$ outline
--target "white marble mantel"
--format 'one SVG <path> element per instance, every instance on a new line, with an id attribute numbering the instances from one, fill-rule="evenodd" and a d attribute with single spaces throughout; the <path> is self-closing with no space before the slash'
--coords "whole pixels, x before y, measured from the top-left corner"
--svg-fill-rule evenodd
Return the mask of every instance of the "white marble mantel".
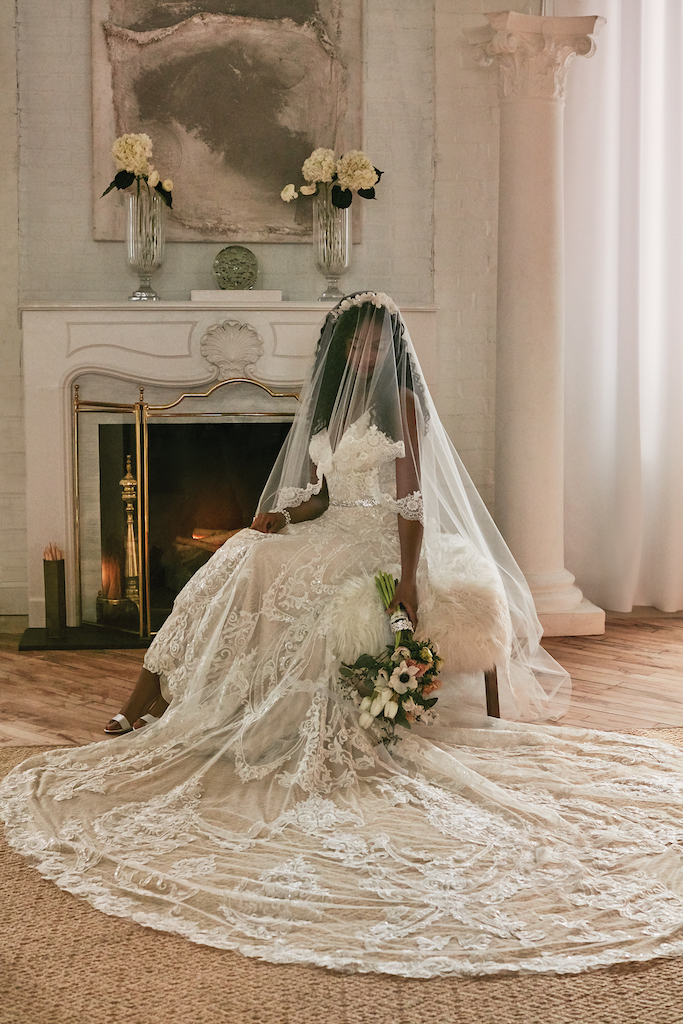
<path id="1" fill-rule="evenodd" d="M 30 626 L 44 626 L 42 551 L 50 541 L 64 548 L 66 557 L 68 624 L 77 625 L 72 456 L 72 384 L 85 373 L 142 386 L 164 385 L 171 387 L 203 389 L 226 375 L 247 375 L 279 389 L 298 386 L 304 379 L 328 305 L 317 303 L 243 301 L 239 306 L 222 302 L 157 302 L 146 304 L 116 303 L 33 304 L 22 308 L 27 492 L 28 595 Z M 430 387 L 437 381 L 436 338 L 436 307 L 410 304 L 401 308 Z M 227 353 L 224 360 L 206 340 L 215 337 Z M 235 342 L 236 326 L 222 327 L 226 324 L 246 327 Z M 240 372 L 226 373 L 231 365 Z"/>

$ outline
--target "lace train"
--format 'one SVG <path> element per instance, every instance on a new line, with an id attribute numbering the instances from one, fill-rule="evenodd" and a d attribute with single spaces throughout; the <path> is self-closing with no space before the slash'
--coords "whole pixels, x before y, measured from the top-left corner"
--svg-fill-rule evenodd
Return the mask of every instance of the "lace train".
<path id="1" fill-rule="evenodd" d="M 88 899 L 98 909 L 207 944 L 276 962 L 305 962 L 343 970 L 376 971 L 415 977 L 492 973 L 503 970 L 575 972 L 616 962 L 683 954 L 682 850 L 683 756 L 653 740 L 535 726 L 460 731 L 449 747 L 416 735 L 403 740 L 394 759 L 365 747 L 348 714 L 334 713 L 321 696 L 311 704 L 308 751 L 326 751 L 327 771 L 311 760 L 297 772 L 283 771 L 266 785 L 253 771 L 242 782 L 240 768 L 213 747 L 185 752 L 183 773 L 172 753 L 179 739 L 154 743 L 150 735 L 121 739 L 127 750 L 109 753 L 108 743 L 36 756 L 9 777 L 2 791 L 12 844 L 61 887 Z M 272 800 L 278 814 L 259 813 Z"/>
<path id="2" fill-rule="evenodd" d="M 325 472 L 335 504 L 319 519 L 268 536 L 245 530 L 231 538 L 186 586 L 146 657 L 147 667 L 162 674 L 173 703 L 159 722 L 119 739 L 35 756 L 13 771 L 0 786 L 0 805 L 12 844 L 48 878 L 107 913 L 272 962 L 310 963 L 342 970 L 375 971 L 418 978 L 514 971 L 577 972 L 589 967 L 683 953 L 683 753 L 650 739 L 475 718 L 468 728 L 463 704 L 484 700 L 480 675 L 453 677 L 440 693 L 438 725 L 411 729 L 390 751 L 374 747 L 335 684 L 343 648 L 339 600 L 356 579 L 399 566 L 396 515 L 378 503 L 352 504 L 381 490 L 386 451 L 371 433 L 356 439 L 353 460 L 341 441 Z"/>

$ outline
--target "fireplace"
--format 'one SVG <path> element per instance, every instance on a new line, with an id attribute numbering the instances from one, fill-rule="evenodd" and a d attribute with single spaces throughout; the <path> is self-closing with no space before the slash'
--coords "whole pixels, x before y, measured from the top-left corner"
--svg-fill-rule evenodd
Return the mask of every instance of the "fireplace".
<path id="1" fill-rule="evenodd" d="M 112 594 L 126 589 L 126 571 L 118 553 L 102 579 L 102 526 L 99 513 L 99 426 L 129 427 L 135 436 L 135 416 L 143 417 L 143 408 L 168 406 L 169 416 L 148 416 L 149 442 L 154 445 L 154 430 L 185 423 L 238 422 L 229 417 L 250 417 L 264 423 L 266 411 L 284 417 L 283 430 L 297 402 L 272 398 L 255 380 L 277 394 L 297 392 L 305 377 L 327 307 L 320 303 L 266 301 L 255 291 L 253 301 L 217 292 L 215 301 L 155 302 L 142 307 L 127 303 L 36 304 L 22 310 L 26 446 L 28 586 L 29 626 L 36 628 L 44 626 L 43 550 L 51 541 L 65 550 L 68 626 L 73 628 L 81 624 L 81 600 L 89 621 L 97 621 L 96 599 L 100 591 Z M 436 386 L 436 308 L 415 305 L 402 308 L 429 384 Z M 138 452 L 124 431 L 118 441 L 105 441 L 118 451 L 111 470 L 117 515 L 128 521 L 120 482 L 126 475 L 126 456 L 131 455 L 131 473 L 138 487 Z M 77 450 L 74 426 L 74 386 L 79 383 L 79 433 Z M 246 381 L 221 388 L 211 395 L 211 388 L 229 379 Z M 74 489 L 76 456 L 80 462 L 78 495 Z M 101 411 L 86 414 L 84 402 L 95 402 Z M 134 509 L 136 545 L 139 539 L 138 506 Z M 211 520 L 192 524 L 200 530 L 213 528 Z M 169 409 L 183 394 L 200 398 L 185 397 L 180 408 Z"/>
<path id="2" fill-rule="evenodd" d="M 74 467 L 78 616 L 80 622 L 149 637 L 157 631 L 170 612 L 175 597 L 194 574 L 228 538 L 251 523 L 264 484 L 288 432 L 297 403 L 296 391 L 275 391 L 259 381 L 230 377 L 202 393 L 184 394 L 162 405 L 148 402 L 141 387 L 137 401 L 131 404 L 82 399 L 80 382 L 74 383 Z"/>

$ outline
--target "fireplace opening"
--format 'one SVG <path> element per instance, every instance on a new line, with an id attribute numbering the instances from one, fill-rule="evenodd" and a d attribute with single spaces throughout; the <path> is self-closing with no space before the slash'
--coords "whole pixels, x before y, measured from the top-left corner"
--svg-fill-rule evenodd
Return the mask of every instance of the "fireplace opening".
<path id="1" fill-rule="evenodd" d="M 176 596 L 189 580 L 232 535 L 250 525 L 263 488 L 290 428 L 297 402 L 296 393 L 274 393 L 263 384 L 238 379 L 221 382 L 204 395 L 182 395 L 168 404 L 148 405 L 141 389 L 138 403 L 84 401 L 75 386 L 74 411 L 74 474 L 80 622 L 146 637 L 156 633 L 169 614 Z"/>
<path id="2" fill-rule="evenodd" d="M 167 616 L 178 593 L 194 574 L 228 538 L 251 523 L 261 493 L 279 451 L 287 435 L 291 422 L 247 422 L 242 420 L 231 423 L 189 423 L 185 424 L 149 423 L 148 513 L 149 517 L 149 540 L 148 544 L 151 626 L 155 632 Z"/>
<path id="3" fill-rule="evenodd" d="M 251 524 L 262 489 L 291 426 L 291 417 L 251 422 L 247 416 L 230 422 L 148 423 L 147 478 L 144 514 L 146 538 L 143 550 L 150 632 L 156 632 L 170 612 L 175 597 L 195 573 L 228 538 Z M 140 578 L 135 507 L 126 508 L 126 480 L 138 481 L 135 424 L 99 424 L 99 497 L 101 529 L 101 584 L 95 603 L 97 624 L 137 632 L 140 618 Z"/>

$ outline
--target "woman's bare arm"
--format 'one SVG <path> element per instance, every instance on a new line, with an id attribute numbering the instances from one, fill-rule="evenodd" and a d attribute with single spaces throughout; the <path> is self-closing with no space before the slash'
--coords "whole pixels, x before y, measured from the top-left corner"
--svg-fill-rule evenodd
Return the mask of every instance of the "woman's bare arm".
<path id="1" fill-rule="evenodd" d="M 326 481 L 324 476 L 320 492 L 299 505 L 288 510 L 292 524 L 315 519 L 325 512 L 329 504 L 329 495 Z M 288 522 L 282 512 L 272 512 L 260 513 L 253 521 L 250 528 L 263 533 L 273 533 L 281 531 Z M 314 467 L 311 477 L 312 483 L 318 479 Z"/>

